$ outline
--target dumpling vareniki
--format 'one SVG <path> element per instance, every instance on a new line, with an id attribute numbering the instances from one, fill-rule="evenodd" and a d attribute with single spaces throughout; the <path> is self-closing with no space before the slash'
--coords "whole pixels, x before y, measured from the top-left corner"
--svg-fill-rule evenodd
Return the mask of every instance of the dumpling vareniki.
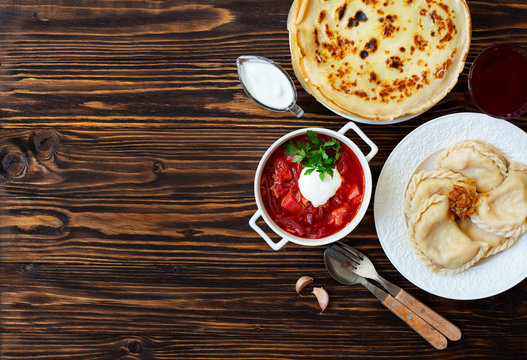
<path id="1" fill-rule="evenodd" d="M 465 140 L 457 143 L 445 149 L 439 156 L 436 166 L 447 168 L 460 173 L 475 181 L 478 192 L 487 192 L 493 189 L 502 183 L 507 172 L 507 163 L 499 151 L 490 145 L 478 140 Z"/>
<path id="2" fill-rule="evenodd" d="M 422 259 L 432 270 L 444 274 L 453 274 L 461 272 L 465 270 L 482 258 L 487 251 L 489 247 L 488 243 L 473 239 L 462 231 L 454 219 L 449 210 L 449 201 L 447 195 L 435 194 L 426 201 L 423 204 L 413 215 L 409 223 L 409 233 L 411 242 Z"/>
<path id="3" fill-rule="evenodd" d="M 505 237 L 494 234 L 482 229 L 477 225 L 469 218 L 465 218 L 464 220 L 457 220 L 457 224 L 462 231 L 472 239 L 479 242 L 484 242 L 488 244 L 488 248 L 483 257 L 487 257 L 509 248 L 518 240 L 518 237 Z"/>
<path id="4" fill-rule="evenodd" d="M 430 170 L 423 170 L 413 175 L 410 181 L 405 196 L 404 211 L 407 221 L 411 219 L 413 213 L 427 200 L 434 194 L 446 194 L 451 191 L 454 185 L 457 185 L 472 189 L 475 189 L 475 185 L 474 181 L 460 174 L 445 168 L 437 168 Z"/>
<path id="5" fill-rule="evenodd" d="M 471 219 L 481 228 L 487 231 L 501 236 L 512 237 L 522 235 L 527 229 L 527 166 L 519 163 L 511 163 L 508 175 L 501 185 L 489 192 L 481 195 L 481 201 L 478 205 L 476 214 Z"/>

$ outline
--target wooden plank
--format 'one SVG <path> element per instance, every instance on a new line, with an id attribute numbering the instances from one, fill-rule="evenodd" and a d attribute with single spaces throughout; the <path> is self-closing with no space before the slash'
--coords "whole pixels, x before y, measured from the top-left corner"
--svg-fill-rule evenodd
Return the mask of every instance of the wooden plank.
<path id="1" fill-rule="evenodd" d="M 144 334 L 243 335 L 257 327 L 265 329 L 267 337 L 277 339 L 291 335 L 296 337 L 313 335 L 315 328 L 320 334 L 343 339 L 352 336 L 366 337 L 371 335 L 372 325 L 377 333 L 392 338 L 396 332 L 401 337 L 411 339 L 417 336 L 414 332 L 387 310 L 362 286 L 342 286 L 330 278 L 322 264 L 312 265 L 293 263 L 278 265 L 259 264 L 255 261 L 254 265 L 196 264 L 123 265 L 23 264 L 1 265 L 2 291 L 2 307 L 0 311 L 3 332 L 14 333 Z M 495 336 L 527 336 L 527 313 L 523 303 L 527 290 L 525 284 L 519 285 L 505 294 L 470 302 L 464 302 L 437 298 L 387 274 L 389 279 L 394 280 L 425 303 L 460 327 L 465 338 L 485 336 L 490 325 Z M 330 306 L 321 316 L 315 297 L 309 293 L 311 286 L 304 291 L 304 298 L 295 293 L 294 284 L 300 275 L 310 275 L 316 279 L 312 286 L 323 286 L 330 295 Z"/>
<path id="2" fill-rule="evenodd" d="M 4 261 L 22 262 L 135 261 L 168 261 L 185 258 L 193 253 L 200 252 L 199 246 L 209 245 L 209 258 L 223 258 L 226 262 L 241 258 L 238 250 L 251 248 L 269 257 L 275 256 L 267 246 L 248 226 L 248 219 L 256 210 L 252 185 L 259 156 L 265 151 L 266 144 L 244 151 L 251 135 L 243 130 L 200 135 L 201 130 L 187 130 L 185 134 L 154 131 L 129 131 L 117 133 L 110 131 L 49 131 L 44 153 L 36 150 L 34 138 L 43 132 L 23 130 L 3 131 L 0 140 L 7 152 L 22 154 L 28 165 L 24 176 L 13 178 L 5 176 L 0 180 L 0 195 L 2 203 L 0 222 L 0 258 Z M 369 233 L 373 220 L 371 207 L 353 239 L 375 239 L 374 234 Z"/>
<path id="3" fill-rule="evenodd" d="M 417 338 L 411 339 L 402 338 L 394 333 L 388 340 L 385 333 L 372 334 L 366 338 L 351 332 L 349 336 L 336 338 L 330 335 L 322 334 L 307 337 L 293 336 L 283 339 L 266 337 L 265 329 L 259 328 L 242 336 L 234 336 L 219 334 L 196 337 L 190 334 L 176 335 L 154 335 L 150 336 L 126 335 L 32 334 L 9 334 L 2 336 L 3 345 L 0 355 L 4 360 L 63 360 L 113 360 L 118 359 L 123 360 L 142 359 L 146 360 L 193 359 L 203 360 L 214 359 L 250 359 L 254 360 L 273 359 L 322 359 L 335 358 L 380 360 L 392 360 L 396 358 L 403 358 L 408 348 L 412 348 L 412 357 L 425 360 L 442 358 L 451 359 L 473 359 L 480 358 L 500 360 L 521 359 L 518 355 L 525 352 L 525 345 L 520 337 L 501 337 L 486 335 L 480 338 L 469 338 L 460 343 L 450 343 L 448 348 L 439 352 Z M 485 354 L 485 357 L 478 357 L 475 352 Z M 371 342 L 376 346 L 367 346 Z"/>

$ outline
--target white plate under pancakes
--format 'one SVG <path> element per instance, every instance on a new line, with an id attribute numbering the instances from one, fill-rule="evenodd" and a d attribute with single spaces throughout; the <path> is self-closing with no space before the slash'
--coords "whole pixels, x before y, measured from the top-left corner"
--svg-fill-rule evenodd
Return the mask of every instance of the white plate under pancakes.
<path id="1" fill-rule="evenodd" d="M 403 116 L 392 120 L 387 120 L 383 121 L 367 119 L 356 116 L 343 114 L 332 109 L 326 106 L 325 104 L 321 103 L 325 107 L 329 110 L 338 115 L 346 119 L 357 122 L 372 125 L 389 125 L 398 123 L 406 121 L 414 118 L 424 113 L 424 111 L 416 114 L 412 114 Z"/>
<path id="2" fill-rule="evenodd" d="M 527 164 L 527 132 L 506 121 L 475 113 L 458 113 L 444 116 L 430 121 L 414 130 L 399 143 L 387 159 L 378 179 L 374 200 L 374 214 L 376 230 L 381 244 L 388 258 L 399 272 L 416 286 L 433 294 L 447 298 L 464 300 L 484 298 L 500 293 L 514 286 L 527 277 L 527 268 L 524 264 L 527 256 L 527 234 L 523 235 L 514 246 L 507 250 L 485 259 L 460 274 L 450 275 L 442 275 L 434 273 L 419 260 L 407 237 L 403 209 L 403 199 L 408 181 L 417 168 L 426 168 L 428 162 L 423 164 L 424 159 L 429 159 L 440 150 L 454 142 L 470 139 L 478 139 L 493 145 L 499 149 L 509 161 L 518 161 Z"/>

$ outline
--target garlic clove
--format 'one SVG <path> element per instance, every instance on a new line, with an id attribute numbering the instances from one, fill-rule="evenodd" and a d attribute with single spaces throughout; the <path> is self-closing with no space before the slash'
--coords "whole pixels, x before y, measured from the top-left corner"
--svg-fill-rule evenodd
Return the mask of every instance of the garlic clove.
<path id="1" fill-rule="evenodd" d="M 327 292 L 321 287 L 314 287 L 313 289 L 313 293 L 316 297 L 320 306 L 321 310 L 320 314 L 322 314 L 326 308 L 329 302 L 329 296 Z"/>
<path id="2" fill-rule="evenodd" d="M 314 280 L 312 277 L 308 276 L 301 276 L 297 281 L 295 286 L 297 294 L 300 294 L 298 295 L 302 296 L 300 293 L 304 288 L 306 286 L 314 281 Z"/>

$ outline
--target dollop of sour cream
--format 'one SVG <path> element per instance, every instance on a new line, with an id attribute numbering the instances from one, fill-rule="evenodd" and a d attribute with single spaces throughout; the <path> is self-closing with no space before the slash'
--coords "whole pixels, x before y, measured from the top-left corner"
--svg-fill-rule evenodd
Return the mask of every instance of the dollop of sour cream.
<path id="1" fill-rule="evenodd" d="M 334 169 L 333 177 L 326 173 L 324 174 L 324 178 L 322 181 L 318 172 L 314 171 L 310 175 L 305 174 L 307 169 L 303 169 L 299 178 L 298 183 L 299 189 L 302 195 L 316 207 L 323 205 L 333 196 L 335 195 L 341 184 L 341 177 L 337 169 Z"/>
<path id="2" fill-rule="evenodd" d="M 294 102 L 294 91 L 288 77 L 282 71 L 272 64 L 259 61 L 248 61 L 243 63 L 242 71 L 243 73 L 243 81 L 246 88 L 253 97 L 261 103 L 270 108 L 281 110 L 289 107 Z"/>

